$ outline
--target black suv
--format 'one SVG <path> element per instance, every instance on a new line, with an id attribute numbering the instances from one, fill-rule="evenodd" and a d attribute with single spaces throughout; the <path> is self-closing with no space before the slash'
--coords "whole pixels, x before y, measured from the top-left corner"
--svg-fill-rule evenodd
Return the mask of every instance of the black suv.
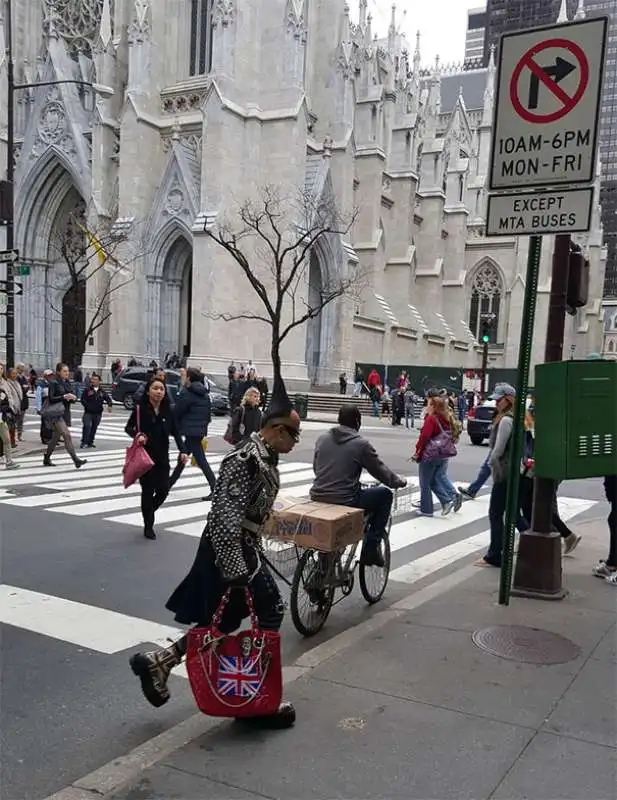
<path id="1" fill-rule="evenodd" d="M 476 407 L 470 411 L 467 421 L 467 430 L 470 440 L 473 445 L 481 445 L 485 439 L 489 438 L 496 409 L 494 401 L 488 401 Z"/>
<path id="2" fill-rule="evenodd" d="M 134 396 L 140 385 L 148 382 L 151 372 L 142 366 L 125 368 L 116 378 L 112 385 L 111 390 L 112 399 L 123 404 L 126 409 L 132 409 L 134 404 Z M 209 376 L 206 376 L 210 393 L 212 411 L 213 415 L 225 415 L 228 411 L 228 401 L 227 394 L 220 389 Z M 175 401 L 179 392 L 181 376 L 179 372 L 175 370 L 165 369 L 166 383 L 171 399 Z"/>

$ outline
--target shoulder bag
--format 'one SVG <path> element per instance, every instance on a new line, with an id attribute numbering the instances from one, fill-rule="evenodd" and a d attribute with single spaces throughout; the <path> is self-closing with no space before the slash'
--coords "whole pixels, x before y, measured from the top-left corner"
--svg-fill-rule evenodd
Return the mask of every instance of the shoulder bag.
<path id="1" fill-rule="evenodd" d="M 279 632 L 260 630 L 251 593 L 247 587 L 245 594 L 251 625 L 250 629 L 235 634 L 225 635 L 220 632 L 219 626 L 232 589 L 227 590 L 209 626 L 192 628 L 188 632 L 186 667 L 192 691 L 198 708 L 208 716 L 241 718 L 272 715 L 278 710 L 282 696 L 282 668 Z"/>
<path id="2" fill-rule="evenodd" d="M 440 429 L 440 433 L 428 441 L 422 453 L 422 461 L 442 460 L 457 456 L 457 449 L 453 439 L 452 434 L 449 430 L 444 429 L 438 417 L 434 416 Z"/>
<path id="3" fill-rule="evenodd" d="M 140 419 L 140 408 L 137 404 L 136 409 L 137 433 L 133 442 L 130 447 L 126 449 L 125 461 L 123 468 L 123 481 L 125 489 L 131 486 L 153 468 L 154 462 L 145 449 L 144 445 L 138 441 L 141 432 Z"/>

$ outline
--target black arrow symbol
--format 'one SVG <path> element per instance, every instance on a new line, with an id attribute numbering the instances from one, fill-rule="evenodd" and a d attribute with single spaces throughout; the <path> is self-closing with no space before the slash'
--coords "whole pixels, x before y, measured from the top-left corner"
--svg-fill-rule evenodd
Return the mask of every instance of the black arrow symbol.
<path id="1" fill-rule="evenodd" d="M 553 78 L 557 85 L 576 69 L 575 65 L 560 57 L 556 57 L 554 66 L 539 67 L 548 77 Z M 540 79 L 535 73 L 531 73 L 528 109 L 533 110 L 538 108 L 538 100 Z"/>

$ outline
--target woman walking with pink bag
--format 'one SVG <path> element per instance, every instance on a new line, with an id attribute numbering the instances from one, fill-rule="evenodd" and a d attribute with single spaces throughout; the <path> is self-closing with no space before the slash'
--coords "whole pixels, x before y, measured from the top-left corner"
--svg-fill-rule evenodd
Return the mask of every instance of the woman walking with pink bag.
<path id="1" fill-rule="evenodd" d="M 157 538 L 154 529 L 155 513 L 168 496 L 170 481 L 169 448 L 169 440 L 172 435 L 179 450 L 181 461 L 186 464 L 189 458 L 167 395 L 165 384 L 157 378 L 151 378 L 144 394 L 134 409 L 127 423 L 125 431 L 137 444 L 142 446 L 153 462 L 153 467 L 140 477 L 141 491 L 141 509 L 144 521 L 144 537 L 152 540 Z"/>

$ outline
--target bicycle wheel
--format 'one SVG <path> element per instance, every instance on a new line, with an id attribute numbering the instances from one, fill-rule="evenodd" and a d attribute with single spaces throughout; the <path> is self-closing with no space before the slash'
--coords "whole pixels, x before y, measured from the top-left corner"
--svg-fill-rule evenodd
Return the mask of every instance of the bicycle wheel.
<path id="1" fill-rule="evenodd" d="M 380 541 L 380 551 L 385 563 L 384 567 L 372 566 L 366 566 L 360 563 L 359 570 L 359 583 L 362 594 L 367 603 L 372 604 L 379 602 L 383 596 L 388 583 L 391 563 L 391 549 L 389 537 L 389 527 L 386 536 Z"/>
<path id="2" fill-rule="evenodd" d="M 302 555 L 295 570 L 291 587 L 290 608 L 293 623 L 296 629 L 302 636 L 310 637 L 316 634 L 323 628 L 332 607 L 334 596 L 334 588 L 324 584 L 332 570 L 332 563 L 333 554 L 323 554 L 313 550 L 306 550 Z"/>

